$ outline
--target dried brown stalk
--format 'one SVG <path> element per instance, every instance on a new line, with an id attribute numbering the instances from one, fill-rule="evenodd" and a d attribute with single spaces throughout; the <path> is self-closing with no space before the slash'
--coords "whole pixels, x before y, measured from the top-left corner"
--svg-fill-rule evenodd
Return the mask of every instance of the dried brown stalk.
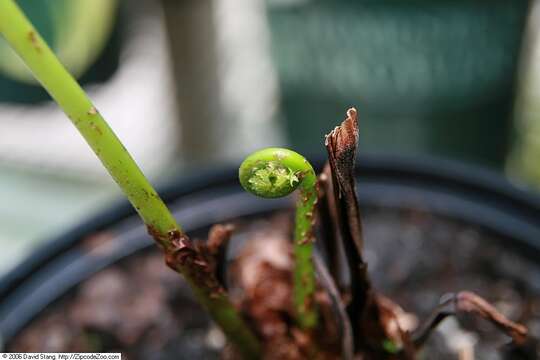
<path id="1" fill-rule="evenodd" d="M 333 227 L 339 231 L 334 241 L 340 241 L 344 249 L 350 273 L 351 283 L 351 293 L 352 299 L 349 310 L 353 324 L 358 320 L 368 298 L 371 286 L 367 273 L 367 268 L 362 255 L 362 247 L 363 243 L 359 209 L 356 197 L 355 188 L 354 165 L 358 139 L 358 124 L 355 109 L 350 109 L 347 113 L 347 119 L 326 136 L 325 146 L 328 152 L 330 171 L 326 184 L 333 188 L 327 189 L 326 196 L 332 222 L 336 222 Z"/>
<path id="2" fill-rule="evenodd" d="M 326 205 L 329 209 L 334 228 L 340 231 L 332 241 L 341 242 L 345 255 L 350 275 L 350 289 L 351 301 L 348 307 L 348 313 L 351 320 L 355 341 L 356 350 L 362 349 L 374 357 L 382 356 L 384 342 L 390 341 L 401 348 L 399 357 L 403 359 L 411 358 L 408 334 L 400 330 L 395 311 L 397 307 L 390 299 L 384 298 L 376 293 L 371 284 L 367 271 L 367 266 L 363 258 L 363 241 L 362 228 L 359 205 L 356 194 L 356 180 L 354 175 L 356 152 L 359 138 L 357 114 L 356 109 L 352 108 L 347 111 L 347 118 L 326 137 L 325 144 L 328 152 L 330 168 L 330 175 L 323 177 L 325 188 Z M 336 243 L 333 249 L 335 257 L 339 247 Z M 326 246 L 332 250 L 332 245 Z"/>
<path id="3" fill-rule="evenodd" d="M 449 294 L 442 297 L 440 303 L 431 315 L 421 327 L 417 330 L 413 336 L 414 345 L 418 348 L 422 346 L 440 323 L 448 316 L 454 316 L 460 313 L 470 313 L 478 316 L 490 322 L 503 332 L 512 338 L 513 342 L 518 346 L 526 343 L 528 332 L 526 327 L 520 324 L 513 322 L 506 317 L 484 299 L 475 293 L 467 291 L 463 291 L 456 294 Z"/>

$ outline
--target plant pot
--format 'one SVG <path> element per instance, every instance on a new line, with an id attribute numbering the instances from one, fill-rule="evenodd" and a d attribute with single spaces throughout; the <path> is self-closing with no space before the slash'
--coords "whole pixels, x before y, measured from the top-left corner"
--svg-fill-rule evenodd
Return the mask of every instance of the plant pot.
<path id="1" fill-rule="evenodd" d="M 510 308 L 511 317 L 521 317 L 523 312 L 515 306 L 537 307 L 524 320 L 535 336 L 539 337 L 540 312 L 540 292 L 540 198 L 512 185 L 493 173 L 446 161 L 362 156 L 356 169 L 359 178 L 358 191 L 364 218 L 367 260 L 376 286 L 403 306 L 423 318 L 436 304 L 442 292 L 463 289 L 477 291 L 496 304 Z M 43 314 L 70 308 L 69 302 L 81 291 L 81 284 L 116 264 L 122 268 L 136 269 L 123 264 L 156 249 L 143 226 L 128 204 L 123 202 L 54 240 L 48 242 L 0 281 L 0 334 L 8 350 L 18 350 L 14 347 L 23 332 L 28 331 Z M 291 199 L 262 200 L 244 192 L 238 184 L 236 169 L 228 169 L 174 182 L 162 188 L 160 192 L 188 233 L 195 238 L 204 238 L 211 224 L 235 221 L 241 224 L 239 232 L 232 240 L 228 253 L 234 253 L 249 231 L 250 222 L 291 207 Z M 172 352 L 179 354 L 198 354 L 199 348 L 189 350 L 194 341 L 184 339 Z M 219 345 L 214 332 L 205 330 L 205 341 Z M 118 344 L 103 344 L 105 350 L 117 349 Z M 437 346 L 452 347 L 436 337 Z M 180 285 L 180 299 L 187 296 Z M 465 319 L 466 326 L 474 326 L 472 321 Z M 207 356 L 218 355 L 210 349 Z M 205 319 L 199 328 L 208 326 Z M 154 355 L 150 358 L 167 358 Z"/>

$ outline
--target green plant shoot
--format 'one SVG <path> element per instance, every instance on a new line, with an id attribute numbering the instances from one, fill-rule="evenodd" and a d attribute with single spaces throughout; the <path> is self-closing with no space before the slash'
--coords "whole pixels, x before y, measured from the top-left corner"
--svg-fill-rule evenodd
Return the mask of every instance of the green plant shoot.
<path id="1" fill-rule="evenodd" d="M 307 160 L 301 155 L 291 150 L 280 148 L 266 148 L 249 155 L 242 163 L 239 170 L 239 180 L 244 189 L 258 196 L 266 198 L 276 198 L 286 196 L 298 188 L 300 195 L 296 205 L 294 243 L 295 266 L 294 271 L 294 292 L 293 299 L 298 323 L 302 328 L 307 329 L 315 327 L 317 323 L 317 313 L 314 298 L 314 294 L 316 287 L 315 274 L 312 258 L 314 235 L 313 231 L 314 213 L 318 195 L 316 174 Z"/>
<path id="2" fill-rule="evenodd" d="M 0 0 L 0 33 L 21 58 L 36 78 L 63 110 L 95 153 L 141 217 L 156 241 L 160 244 L 166 254 L 174 258 L 175 252 L 186 248 L 179 248 L 178 241 L 186 238 L 176 221 L 162 200 L 148 181 L 131 156 L 94 106 L 76 80 L 71 76 L 19 8 L 12 0 Z M 260 358 L 260 345 L 258 340 L 244 322 L 224 291 L 214 281 L 205 281 L 213 275 L 199 272 L 191 262 L 174 262 L 173 268 L 184 275 L 199 300 L 207 309 L 213 318 L 245 358 Z"/>

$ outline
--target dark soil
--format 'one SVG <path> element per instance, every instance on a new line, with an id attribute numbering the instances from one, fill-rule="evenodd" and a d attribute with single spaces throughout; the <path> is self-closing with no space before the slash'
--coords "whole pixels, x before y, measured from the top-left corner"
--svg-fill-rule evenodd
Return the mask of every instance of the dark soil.
<path id="1" fill-rule="evenodd" d="M 28 352 L 81 352 L 85 351 L 122 352 L 125 359 L 211 359 L 219 357 L 225 342 L 222 333 L 212 325 L 204 312 L 193 300 L 179 276 L 166 267 L 158 250 L 145 252 L 98 273 L 48 309 L 7 346 L 9 351 Z M 442 294 L 463 290 L 475 291 L 496 306 L 506 316 L 527 326 L 532 336 L 540 338 L 540 266 L 513 252 L 502 239 L 479 228 L 419 211 L 402 211 L 371 207 L 364 209 L 365 255 L 375 287 L 401 305 L 409 315 L 403 317 L 405 325 L 412 329 L 434 309 Z M 500 359 L 498 348 L 510 340 L 486 321 L 465 316 L 458 319 L 448 318 L 432 337 L 420 357 L 427 359 Z M 231 242 L 231 250 L 277 225 L 275 221 L 260 220 L 248 223 L 237 222 L 237 230 Z"/>
<path id="2" fill-rule="evenodd" d="M 510 319 L 525 324 L 534 338 L 540 337 L 540 266 L 512 251 L 508 241 L 475 227 L 417 211 L 389 211 L 385 209 L 371 209 L 365 216 L 366 257 L 375 286 L 413 315 L 410 320 L 412 325 L 428 316 L 444 293 L 471 290 L 485 298 Z M 456 320 L 450 318 L 445 320 L 426 346 L 424 353 L 428 359 L 500 359 L 498 348 L 510 340 L 487 321 L 464 316 Z"/>

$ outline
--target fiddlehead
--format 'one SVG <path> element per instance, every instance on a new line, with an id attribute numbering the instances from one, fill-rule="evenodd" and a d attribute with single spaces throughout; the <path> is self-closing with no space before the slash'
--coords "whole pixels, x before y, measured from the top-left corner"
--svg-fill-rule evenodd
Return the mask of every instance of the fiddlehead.
<path id="1" fill-rule="evenodd" d="M 316 286 L 315 275 L 312 258 L 314 234 L 313 227 L 314 212 L 317 200 L 317 179 L 313 168 L 303 156 L 291 150 L 280 148 L 267 148 L 258 151 L 247 157 L 241 165 L 239 171 L 240 184 L 248 191 L 260 197 L 269 198 L 283 197 L 298 189 L 300 193 L 296 206 L 295 222 L 294 245 L 295 266 L 294 271 L 294 304 L 297 316 L 297 322 L 303 329 L 313 328 L 317 322 L 317 314 L 314 301 L 314 294 Z"/>

